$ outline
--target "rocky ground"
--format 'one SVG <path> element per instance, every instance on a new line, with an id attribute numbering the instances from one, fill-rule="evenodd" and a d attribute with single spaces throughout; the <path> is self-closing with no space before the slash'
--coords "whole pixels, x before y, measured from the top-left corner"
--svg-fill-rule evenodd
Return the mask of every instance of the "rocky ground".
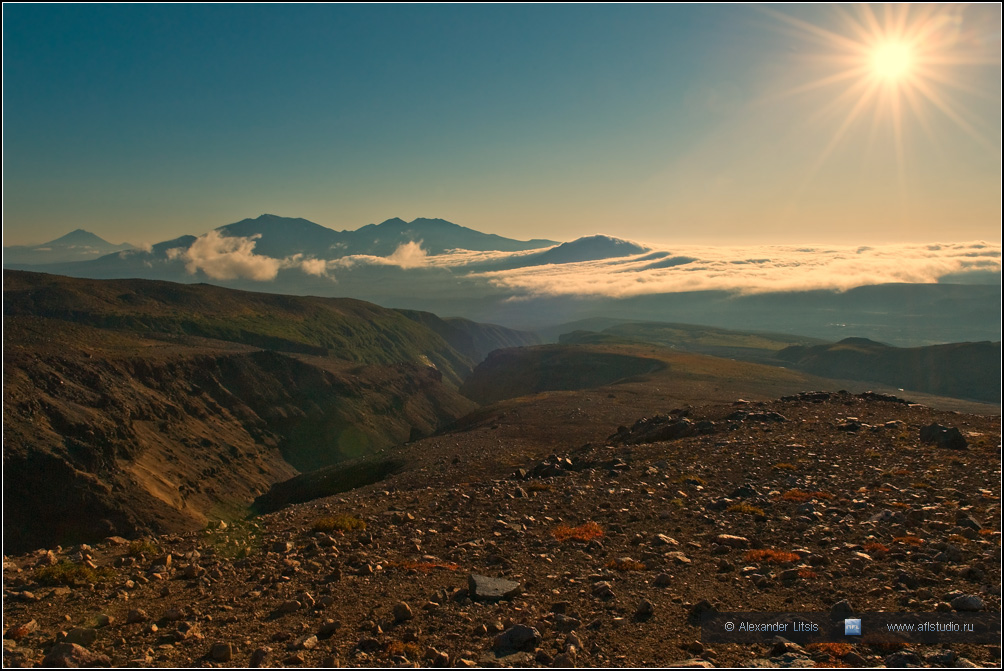
<path id="1" fill-rule="evenodd" d="M 1000 417 L 941 412 L 880 395 L 814 394 L 654 413 L 643 405 L 621 428 L 593 415 L 581 396 L 494 405 L 453 431 L 403 446 L 396 451 L 413 466 L 376 484 L 261 516 L 187 534 L 59 548 L 4 558 L 4 665 L 219 666 L 1001 666 L 1000 645 L 905 646 L 877 640 L 806 648 L 779 640 L 756 645 L 703 644 L 697 618 L 704 611 L 953 611 L 1001 613 Z"/>

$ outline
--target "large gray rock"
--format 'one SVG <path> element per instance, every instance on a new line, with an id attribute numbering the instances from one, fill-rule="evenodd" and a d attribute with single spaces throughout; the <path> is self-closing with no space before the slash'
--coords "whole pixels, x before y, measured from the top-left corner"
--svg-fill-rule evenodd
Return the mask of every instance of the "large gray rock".
<path id="1" fill-rule="evenodd" d="M 830 620 L 837 621 L 852 617 L 856 613 L 848 600 L 842 600 L 832 605 L 830 612 Z"/>
<path id="2" fill-rule="evenodd" d="M 108 656 L 91 652 L 84 647 L 73 643 L 58 643 L 49 652 L 42 661 L 42 667 L 69 668 L 96 667 L 109 667 L 112 661 Z"/>
<path id="3" fill-rule="evenodd" d="M 541 641 L 540 635 L 535 628 L 525 625 L 518 624 L 511 627 L 498 636 L 495 641 L 493 646 L 496 651 L 506 651 L 510 650 L 519 651 L 528 651 L 537 647 Z"/>
<path id="4" fill-rule="evenodd" d="M 87 647 L 93 644 L 97 638 L 98 633 L 96 629 L 87 627 L 76 627 L 69 631 L 63 641 L 64 643 L 76 644 Z"/>
<path id="5" fill-rule="evenodd" d="M 985 606 L 984 602 L 978 595 L 961 595 L 951 600 L 951 605 L 954 610 L 959 611 L 973 612 L 983 610 Z"/>
<path id="6" fill-rule="evenodd" d="M 954 427 L 945 427 L 936 423 L 920 428 L 920 441 L 924 443 L 935 444 L 941 448 L 960 450 L 967 449 L 968 445 L 966 440 L 958 429 Z"/>
<path id="7" fill-rule="evenodd" d="M 521 589 L 520 583 L 508 580 L 475 574 L 471 574 L 468 579 L 469 591 L 470 598 L 477 601 L 497 601 L 514 597 L 520 593 Z"/>

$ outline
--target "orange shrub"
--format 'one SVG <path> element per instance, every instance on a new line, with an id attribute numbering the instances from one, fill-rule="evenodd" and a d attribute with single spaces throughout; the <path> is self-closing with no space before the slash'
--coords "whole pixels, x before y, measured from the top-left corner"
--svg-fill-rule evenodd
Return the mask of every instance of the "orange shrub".
<path id="1" fill-rule="evenodd" d="M 914 536 L 902 536 L 894 538 L 894 542 L 895 542 L 912 546 L 917 547 L 924 544 L 924 540 L 918 537 Z"/>
<path id="2" fill-rule="evenodd" d="M 800 558 L 795 553 L 770 549 L 758 549 L 754 550 L 749 550 L 745 555 L 745 561 L 754 562 L 784 563 L 796 561 Z"/>
<path id="3" fill-rule="evenodd" d="M 575 528 L 567 525 L 560 525 L 552 531 L 553 536 L 559 541 L 574 540 L 585 542 L 598 538 L 603 537 L 604 533 L 602 528 L 596 522 L 588 522 Z"/>
<path id="4" fill-rule="evenodd" d="M 822 642 L 809 644 L 808 648 L 812 650 L 818 650 L 826 653 L 833 657 L 841 658 L 850 653 L 853 649 L 852 645 L 847 643 L 835 642 Z"/>
<path id="5" fill-rule="evenodd" d="M 863 546 L 865 551 L 870 554 L 885 554 L 890 552 L 890 548 L 883 544 L 876 542 L 870 542 Z"/>
<path id="6" fill-rule="evenodd" d="M 385 651 L 388 655 L 395 656 L 402 656 L 406 657 L 410 660 L 418 660 L 424 651 L 423 647 L 413 642 L 390 641 L 386 644 Z"/>

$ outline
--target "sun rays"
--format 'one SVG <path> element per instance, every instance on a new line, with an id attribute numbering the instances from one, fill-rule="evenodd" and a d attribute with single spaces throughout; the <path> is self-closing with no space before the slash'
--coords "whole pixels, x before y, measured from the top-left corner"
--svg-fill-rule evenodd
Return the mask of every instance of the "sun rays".
<path id="1" fill-rule="evenodd" d="M 991 94 L 968 83 L 965 73 L 967 66 L 985 66 L 1000 62 L 999 49 L 976 38 L 964 22 L 964 5 L 859 5 L 830 7 L 834 19 L 826 27 L 773 10 L 764 10 L 780 22 L 785 32 L 808 46 L 797 53 L 798 64 L 806 70 L 803 81 L 782 93 L 786 99 L 810 93 L 832 93 L 833 97 L 806 118 L 807 124 L 828 124 L 825 142 L 811 166 L 803 174 L 803 188 L 839 149 L 846 147 L 851 132 L 868 126 L 867 140 L 861 149 L 863 156 L 874 156 L 877 144 L 891 145 L 895 158 L 901 199 L 906 200 L 908 164 L 908 131 L 918 127 L 935 146 L 941 142 L 936 127 L 947 119 L 977 143 L 990 146 L 990 129 L 982 127 L 965 103 L 973 97 L 987 99 Z"/>

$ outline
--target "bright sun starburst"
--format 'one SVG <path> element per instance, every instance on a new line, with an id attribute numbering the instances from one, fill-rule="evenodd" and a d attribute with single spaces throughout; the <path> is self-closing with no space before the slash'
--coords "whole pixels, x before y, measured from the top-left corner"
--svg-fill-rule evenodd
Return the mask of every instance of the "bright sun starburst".
<path id="1" fill-rule="evenodd" d="M 816 44 L 811 53 L 799 51 L 804 64 L 821 68 L 821 74 L 784 95 L 794 95 L 812 90 L 833 89 L 836 94 L 813 118 L 836 117 L 840 120 L 815 165 L 805 176 L 808 180 L 859 121 L 871 115 L 872 137 L 891 135 L 902 177 L 905 170 L 904 131 L 908 118 L 914 120 L 934 139 L 933 123 L 937 116 L 946 117 L 976 141 L 985 144 L 988 140 L 958 99 L 963 95 L 986 97 L 986 92 L 969 85 L 959 75 L 961 66 L 1000 64 L 999 53 L 971 40 L 963 28 L 963 5 L 897 5 L 856 5 L 833 8 L 835 29 L 830 29 L 772 10 L 766 10 L 789 27 L 795 37 Z"/>
<path id="2" fill-rule="evenodd" d="M 871 56 L 871 64 L 875 75 L 883 79 L 895 81 L 909 76 L 913 60 L 913 53 L 910 45 L 900 42 L 890 42 L 880 45 L 875 48 Z"/>

